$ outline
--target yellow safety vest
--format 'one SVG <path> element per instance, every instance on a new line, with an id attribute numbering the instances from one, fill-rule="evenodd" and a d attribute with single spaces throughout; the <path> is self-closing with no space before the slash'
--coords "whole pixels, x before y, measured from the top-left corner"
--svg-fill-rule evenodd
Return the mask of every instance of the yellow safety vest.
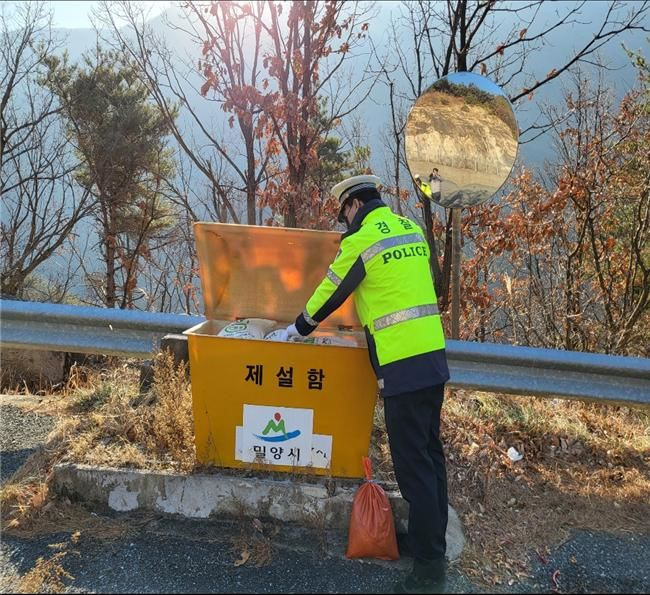
<path id="1" fill-rule="evenodd" d="M 431 186 L 427 183 L 422 181 L 419 187 L 421 191 L 428 199 L 432 199 L 432 190 Z"/>
<path id="2" fill-rule="evenodd" d="M 366 333 L 371 361 L 375 370 L 382 396 L 390 396 L 444 383 L 449 377 L 445 351 L 444 335 L 437 304 L 437 299 L 429 266 L 429 249 L 420 227 L 410 219 L 396 215 L 380 200 L 371 200 L 359 210 L 349 231 L 343 235 L 339 251 L 326 276 L 308 301 L 305 310 L 296 320 L 296 326 L 302 335 L 309 334 L 353 292 L 357 313 Z"/>

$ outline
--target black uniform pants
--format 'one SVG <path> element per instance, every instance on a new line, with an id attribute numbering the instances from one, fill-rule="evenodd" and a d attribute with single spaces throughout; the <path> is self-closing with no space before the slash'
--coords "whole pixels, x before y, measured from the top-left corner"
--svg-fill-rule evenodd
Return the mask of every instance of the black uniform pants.
<path id="1" fill-rule="evenodd" d="M 440 416 L 444 393 L 444 384 L 384 398 L 385 420 L 396 479 L 402 495 L 409 502 L 408 543 L 415 559 L 425 561 L 444 558 L 446 550 L 445 536 L 448 519 L 447 479 L 445 461 L 440 435 Z"/>

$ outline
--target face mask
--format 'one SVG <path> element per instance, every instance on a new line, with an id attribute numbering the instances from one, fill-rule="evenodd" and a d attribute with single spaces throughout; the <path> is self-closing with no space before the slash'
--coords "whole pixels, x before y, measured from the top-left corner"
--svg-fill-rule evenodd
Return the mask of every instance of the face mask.
<path id="1" fill-rule="evenodd" d="M 344 223 L 347 231 L 348 230 L 349 230 L 351 226 L 351 221 L 355 218 L 353 217 L 352 216 L 349 222 L 348 220 L 348 216 L 345 216 L 344 219 Z M 355 216 L 358 211 L 358 208 L 356 212 L 355 211 Z M 351 204 L 350 211 L 352 207 L 352 205 Z"/>

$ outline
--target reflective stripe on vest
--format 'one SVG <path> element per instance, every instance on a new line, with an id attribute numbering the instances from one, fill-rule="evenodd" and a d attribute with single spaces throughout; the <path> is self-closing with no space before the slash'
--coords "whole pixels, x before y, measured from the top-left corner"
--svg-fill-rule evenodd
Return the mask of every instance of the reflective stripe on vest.
<path id="1" fill-rule="evenodd" d="M 310 317 L 306 309 L 302 312 L 302 314 L 306 322 L 310 325 L 316 327 L 320 324 L 314 320 L 314 319 Z"/>
<path id="2" fill-rule="evenodd" d="M 375 243 L 361 253 L 361 257 L 364 264 L 385 249 L 392 248 L 406 244 L 417 243 L 421 243 L 425 241 L 422 235 L 415 233 L 405 235 L 389 237 L 381 240 Z"/>
<path id="3" fill-rule="evenodd" d="M 432 315 L 437 315 L 439 312 L 437 304 L 429 304 L 431 305 L 418 306 L 405 309 L 386 315 L 374 320 L 373 325 L 375 331 L 381 330 L 388 327 L 405 321 Z"/>
<path id="4" fill-rule="evenodd" d="M 339 276 L 334 273 L 331 268 L 329 268 L 327 273 L 327 277 L 334 285 L 338 287 L 341 284 L 342 280 Z"/>

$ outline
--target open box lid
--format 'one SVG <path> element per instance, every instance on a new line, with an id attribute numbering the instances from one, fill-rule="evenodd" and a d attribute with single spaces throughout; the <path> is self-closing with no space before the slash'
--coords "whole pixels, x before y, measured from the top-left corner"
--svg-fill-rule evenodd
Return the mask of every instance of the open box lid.
<path id="1" fill-rule="evenodd" d="M 264 318 L 290 324 L 303 311 L 308 300 L 325 275 L 338 250 L 341 234 L 336 232 L 259 226 L 200 222 L 194 224 L 194 228 L 206 317 L 213 320 L 234 320 L 238 318 Z M 357 329 L 361 328 L 351 297 L 341 307 L 324 321 L 318 328 L 338 328 L 342 326 Z"/>

